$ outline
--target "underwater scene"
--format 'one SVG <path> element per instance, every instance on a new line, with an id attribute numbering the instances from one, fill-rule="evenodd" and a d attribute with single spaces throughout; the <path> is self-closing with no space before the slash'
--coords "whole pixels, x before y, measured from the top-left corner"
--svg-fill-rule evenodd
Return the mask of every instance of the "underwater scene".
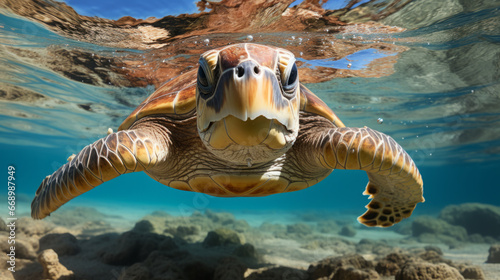
<path id="1" fill-rule="evenodd" d="M 500 184 L 497 177 L 500 166 L 500 2 L 496 0 L 473 1 L 463 0 L 295 0 L 108 1 L 0 0 L 0 181 L 0 279 L 117 279 L 126 280 L 167 279 L 278 279 L 282 280 L 357 279 L 500 279 Z"/>

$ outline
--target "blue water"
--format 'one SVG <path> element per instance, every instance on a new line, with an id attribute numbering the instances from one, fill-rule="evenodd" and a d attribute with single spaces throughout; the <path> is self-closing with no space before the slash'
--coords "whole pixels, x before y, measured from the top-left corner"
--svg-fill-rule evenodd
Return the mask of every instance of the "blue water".
<path id="1" fill-rule="evenodd" d="M 500 59 L 500 7 L 460 12 L 418 28 L 395 34 L 366 34 L 365 38 L 375 39 L 409 48 L 400 55 L 368 49 L 346 56 L 319 60 L 298 58 L 308 68 L 324 67 L 353 71 L 369 70 L 378 59 L 393 58 L 397 60 L 393 73 L 380 77 L 362 77 L 340 78 L 317 84 L 308 84 L 309 88 L 329 104 L 347 126 L 368 126 L 390 135 L 406 149 L 414 159 L 423 176 L 425 203 L 418 205 L 415 214 L 435 213 L 447 205 L 468 202 L 481 202 L 500 206 L 500 190 L 497 175 L 500 164 Z M 54 45 L 72 49 L 80 49 L 118 57 L 138 50 L 119 50 L 68 39 L 54 33 L 39 24 L 8 14 L 0 14 L 0 39 L 2 71 L 0 84 L 21 86 L 50 98 L 47 103 L 28 103 L 0 100 L 0 149 L 1 159 L 0 182 L 7 182 L 7 166 L 15 166 L 19 201 L 30 202 L 41 181 L 65 162 L 68 156 L 79 151 L 86 145 L 104 136 L 109 126 L 115 129 L 133 109 L 155 89 L 150 86 L 145 88 L 122 88 L 111 85 L 100 87 L 73 80 L 9 54 L 7 46 L 28 50 L 49 48 Z M 231 211 L 268 211 L 281 210 L 295 212 L 321 210 L 362 214 L 368 199 L 362 193 L 368 180 L 363 171 L 343 171 L 337 170 L 321 183 L 303 191 L 256 198 L 219 198 L 171 189 L 140 173 L 121 176 L 73 200 L 69 204 L 90 206 L 96 203 L 118 204 L 133 207 L 146 206 L 184 211 L 211 209 Z M 93 113 L 78 108 L 79 103 L 93 106 Z M 345 40 L 351 40 L 360 33 L 344 34 Z M 118 101 L 117 96 L 127 96 L 128 105 Z M 383 125 L 377 122 L 378 117 L 384 119 Z"/>

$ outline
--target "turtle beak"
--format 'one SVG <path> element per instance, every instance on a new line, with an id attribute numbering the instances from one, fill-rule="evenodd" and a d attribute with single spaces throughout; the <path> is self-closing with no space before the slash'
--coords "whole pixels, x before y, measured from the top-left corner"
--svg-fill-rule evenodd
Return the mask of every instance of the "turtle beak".
<path id="1" fill-rule="evenodd" d="M 250 131 L 260 128 L 264 129 L 268 131 L 272 121 L 274 120 L 285 127 L 290 131 L 297 129 L 298 125 L 298 97 L 290 99 L 283 96 L 281 87 L 275 73 L 267 67 L 262 67 L 253 60 L 246 60 L 235 67 L 227 69 L 222 73 L 212 96 L 206 99 L 206 103 L 198 99 L 198 130 L 204 131 L 213 123 L 225 119 L 236 126 L 245 127 L 254 127 Z M 205 99 L 200 96 L 199 99 Z"/>

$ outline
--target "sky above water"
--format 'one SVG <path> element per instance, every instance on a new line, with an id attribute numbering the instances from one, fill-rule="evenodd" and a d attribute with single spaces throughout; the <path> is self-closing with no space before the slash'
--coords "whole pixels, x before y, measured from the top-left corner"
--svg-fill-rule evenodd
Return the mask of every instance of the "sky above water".
<path id="1" fill-rule="evenodd" d="M 80 14 L 88 16 L 95 16 L 112 19 L 118 19 L 124 16 L 131 16 L 135 18 L 140 18 L 144 19 L 150 17 L 162 18 L 167 15 L 177 15 L 185 13 L 189 14 L 199 12 L 195 3 L 198 1 L 188 0 L 178 0 L 174 1 L 156 0 L 137 1 L 135 0 L 123 0 L 118 3 L 115 1 L 91 0 L 82 1 L 80 0 L 65 0 L 65 2 Z"/>

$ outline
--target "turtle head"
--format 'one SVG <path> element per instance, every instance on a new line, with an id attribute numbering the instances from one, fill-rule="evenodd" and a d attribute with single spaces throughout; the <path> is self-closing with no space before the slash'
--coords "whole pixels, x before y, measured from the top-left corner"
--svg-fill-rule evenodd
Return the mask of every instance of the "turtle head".
<path id="1" fill-rule="evenodd" d="M 237 44 L 214 50 L 209 51 L 201 55 L 197 81 L 196 101 L 197 117 L 197 127 L 200 137 L 207 148 L 217 156 L 233 163 L 249 165 L 272 160 L 284 154 L 293 144 L 297 136 L 299 127 L 299 107 L 300 103 L 298 73 L 294 55 L 290 52 L 283 49 L 253 44 Z"/>

